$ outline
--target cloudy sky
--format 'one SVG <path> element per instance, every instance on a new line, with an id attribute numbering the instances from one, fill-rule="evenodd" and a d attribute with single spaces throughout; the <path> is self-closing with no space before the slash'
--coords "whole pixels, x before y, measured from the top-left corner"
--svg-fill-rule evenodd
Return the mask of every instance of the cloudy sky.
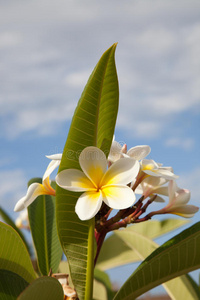
<path id="1" fill-rule="evenodd" d="M 199 188 L 200 166 L 199 154 L 200 142 L 199 136 L 200 118 L 200 0 L 162 0 L 123 1 L 115 0 L 52 0 L 6 1 L 0 0 L 0 167 L 0 185 L 1 193 L 0 204 L 14 217 L 12 210 L 17 200 L 26 193 L 26 184 L 31 177 L 42 176 L 48 162 L 44 155 L 62 152 L 73 112 L 87 79 L 103 52 L 117 41 L 116 60 L 120 90 L 120 106 L 115 136 L 117 141 L 128 144 L 128 148 L 141 144 L 149 144 L 152 149 L 149 158 L 174 168 L 175 173 L 180 175 L 179 186 L 192 189 L 191 203 L 199 205 Z M 199 214 L 194 220 L 199 220 Z"/>

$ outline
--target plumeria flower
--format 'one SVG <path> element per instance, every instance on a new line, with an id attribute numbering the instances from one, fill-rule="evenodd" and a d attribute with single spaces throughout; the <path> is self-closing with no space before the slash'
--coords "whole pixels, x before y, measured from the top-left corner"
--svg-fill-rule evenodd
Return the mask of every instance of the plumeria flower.
<path id="1" fill-rule="evenodd" d="M 137 194 L 142 194 L 145 200 L 147 197 L 151 197 L 157 194 L 161 195 L 168 196 L 168 187 L 163 185 L 167 183 L 167 180 L 161 177 L 156 177 L 150 176 L 146 178 L 136 187 L 135 192 Z M 158 195 L 155 199 L 156 202 L 164 202 L 163 198 L 162 198 L 159 196 Z"/>
<path id="2" fill-rule="evenodd" d="M 84 192 L 78 199 L 75 208 L 76 213 L 81 220 L 87 220 L 94 217 L 100 209 L 103 202 L 112 209 L 124 209 L 132 206 L 135 201 L 135 196 L 133 191 L 127 185 L 137 176 L 139 169 L 139 163 L 135 160 L 128 158 L 121 159 L 115 162 L 111 167 L 107 169 L 107 160 L 105 154 L 99 149 L 95 147 L 86 147 L 81 153 L 79 157 L 79 163 L 82 170 L 74 169 L 67 169 L 60 172 L 56 177 L 56 183 L 61 187 L 67 190 L 77 192 Z"/>
<path id="3" fill-rule="evenodd" d="M 170 167 L 163 167 L 162 164 L 159 164 L 154 161 L 154 160 L 143 159 L 140 163 L 141 163 L 141 171 L 148 175 L 152 176 L 161 177 L 167 180 L 173 180 L 178 178 L 178 176 L 173 173 L 173 169 Z"/>
<path id="4" fill-rule="evenodd" d="M 14 211 L 20 211 L 29 206 L 38 196 L 43 195 L 51 195 L 55 196 L 55 191 L 52 187 L 50 183 L 51 183 L 49 178 L 51 173 L 59 166 L 61 157 L 61 154 L 57 154 L 49 157 L 53 158 L 49 164 L 43 176 L 42 183 L 43 184 L 37 183 L 32 183 L 29 187 L 25 196 L 20 199 L 15 206 Z"/>
<path id="5" fill-rule="evenodd" d="M 127 151 L 127 145 L 125 144 L 122 146 L 116 141 L 113 140 L 108 158 L 108 161 L 112 163 L 124 157 L 128 157 L 132 158 L 136 160 L 140 160 L 143 159 L 150 153 L 151 149 L 150 147 L 146 145 L 142 145 L 133 147 Z"/>
<path id="6" fill-rule="evenodd" d="M 152 212 L 152 215 L 169 213 L 178 215 L 187 218 L 193 217 L 194 215 L 199 209 L 198 207 L 191 205 L 187 205 L 190 199 L 190 191 L 186 189 L 179 189 L 175 181 L 171 180 L 169 183 L 168 189 L 169 197 L 169 202 L 167 206 L 166 206 L 162 209 L 155 212 Z"/>

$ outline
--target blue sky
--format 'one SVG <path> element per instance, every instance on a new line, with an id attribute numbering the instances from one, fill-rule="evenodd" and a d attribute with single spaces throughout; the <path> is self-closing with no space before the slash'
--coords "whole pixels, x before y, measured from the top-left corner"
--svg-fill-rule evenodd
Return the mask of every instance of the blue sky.
<path id="1" fill-rule="evenodd" d="M 80 0 L 34 0 L 0 1 L 0 155 L 0 184 L 1 194 L 0 203 L 14 218 L 18 215 L 13 213 L 13 208 L 18 199 L 26 193 L 26 184 L 31 177 L 42 176 L 48 162 L 46 155 L 61 152 L 65 143 L 73 111 L 90 74 L 103 52 L 117 41 L 116 60 L 120 90 L 120 105 L 115 135 L 117 141 L 128 144 L 128 148 L 136 145 L 147 144 L 152 148 L 149 158 L 174 168 L 174 172 L 180 176 L 178 186 L 190 189 L 192 193 L 191 203 L 199 206 L 199 188 L 200 166 L 199 154 L 200 142 L 199 136 L 200 118 L 200 2 L 196 0 L 186 1 L 158 0 L 126 1 L 112 0 L 108 1 Z M 193 222 L 200 219 L 198 213 Z"/>

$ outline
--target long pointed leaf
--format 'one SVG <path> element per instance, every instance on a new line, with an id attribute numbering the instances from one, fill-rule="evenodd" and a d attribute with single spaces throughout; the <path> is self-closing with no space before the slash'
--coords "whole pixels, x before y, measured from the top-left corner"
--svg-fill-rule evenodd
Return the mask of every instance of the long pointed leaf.
<path id="1" fill-rule="evenodd" d="M 147 257 L 125 283 L 114 298 L 114 300 L 128 300 L 134 299 L 142 294 L 158 285 L 171 279 L 199 268 L 200 266 L 200 221 L 198 223 L 174 237 L 154 251 L 151 255 Z"/>
<path id="2" fill-rule="evenodd" d="M 82 94 L 74 114 L 60 165 L 59 171 L 70 168 L 80 169 L 78 158 L 81 151 L 88 146 L 96 146 L 102 149 L 106 155 L 108 155 L 114 132 L 115 125 L 118 107 L 118 96 L 119 98 L 118 83 L 114 58 L 116 45 L 114 45 L 104 53 L 91 75 Z M 93 267 L 94 251 L 94 220 L 90 220 L 84 222 L 79 219 L 75 213 L 75 205 L 80 194 L 69 192 L 57 187 L 56 192 L 56 207 L 58 231 L 59 237 L 64 251 L 69 262 L 72 279 L 80 300 L 88 300 L 92 298 Z"/>
<path id="3" fill-rule="evenodd" d="M 143 260 L 149 255 L 157 248 L 160 246 L 150 239 L 139 233 L 131 230 L 122 230 L 116 232 L 117 236 L 122 239 L 122 241 L 126 243 L 133 251 L 137 253 L 141 260 Z M 170 296 L 173 300 L 178 300 L 184 298 L 188 300 L 198 299 L 198 295 L 191 282 L 186 275 L 182 275 L 163 284 L 164 287 Z"/>
<path id="4" fill-rule="evenodd" d="M 0 246 L 1 244 L 0 251 L 0 269 L 2 269 L 13 272 L 20 276 L 26 281 L 29 283 L 33 281 L 36 277 L 28 252 L 22 240 L 16 231 L 10 226 L 4 223 L 0 222 Z"/>
<path id="5" fill-rule="evenodd" d="M 25 237 L 20 229 L 18 228 L 10 217 L 2 207 L 0 207 L 0 215 L 5 222 L 9 225 L 13 227 L 15 229 L 22 239 L 31 257 L 31 250 Z"/>
<path id="6" fill-rule="evenodd" d="M 31 232 L 35 247 L 37 255 L 39 269 L 43 275 L 48 275 L 51 268 L 53 273 L 56 273 L 63 253 L 59 240 L 57 233 L 56 225 L 55 202 L 55 197 L 47 195 L 43 195 L 38 197 L 28 208 L 28 213 L 30 225 Z M 42 182 L 42 178 L 35 178 L 29 181 L 29 185 L 34 182 Z M 56 185 L 53 182 L 51 186 Z"/>
<path id="7" fill-rule="evenodd" d="M 139 261 L 141 260 L 137 252 L 132 249 L 116 234 L 119 231 L 115 231 L 111 236 L 106 239 L 102 247 L 97 263 L 97 267 L 102 270 L 106 270 L 112 268 Z M 122 234 L 127 232 L 126 230 L 130 231 L 131 230 L 134 232 L 139 233 L 151 239 L 153 239 L 163 235 L 164 234 L 176 229 L 188 223 L 188 221 L 180 219 L 166 219 L 161 221 L 155 220 L 151 220 L 147 222 L 140 223 L 129 226 L 125 229 L 123 229 Z"/>

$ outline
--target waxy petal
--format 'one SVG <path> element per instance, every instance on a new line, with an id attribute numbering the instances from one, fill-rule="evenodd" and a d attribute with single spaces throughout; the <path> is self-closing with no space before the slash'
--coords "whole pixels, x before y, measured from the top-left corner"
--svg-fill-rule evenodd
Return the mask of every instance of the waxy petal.
<path id="1" fill-rule="evenodd" d="M 52 160 L 61 160 L 62 158 L 62 153 L 57 153 L 59 154 L 47 155 L 46 156 L 46 157 Z"/>
<path id="2" fill-rule="evenodd" d="M 52 188 L 50 184 L 50 180 L 49 177 L 52 172 L 59 166 L 60 162 L 59 160 L 52 160 L 49 164 L 43 176 L 43 185 L 47 191 L 48 190 L 51 193 L 54 189 Z"/>
<path id="3" fill-rule="evenodd" d="M 88 191 L 90 192 L 86 192 L 81 195 L 78 200 L 75 207 L 75 211 L 80 219 L 83 220 L 88 220 L 92 218 L 97 214 L 101 207 L 102 203 L 102 192 L 100 191 L 98 192 L 94 191 Z"/>
<path id="4" fill-rule="evenodd" d="M 189 202 L 191 194 L 189 190 L 183 189 L 181 189 L 176 192 L 176 196 L 175 200 L 173 204 L 173 206 L 177 206 L 181 205 L 181 206 L 185 205 Z"/>
<path id="5" fill-rule="evenodd" d="M 54 170 L 59 166 L 60 162 L 59 160 L 52 160 L 47 167 L 47 168 L 43 176 L 43 181 L 48 177 L 49 177 Z"/>
<path id="6" fill-rule="evenodd" d="M 170 180 L 168 186 L 169 202 L 169 204 L 172 202 L 175 196 L 175 192 L 179 189 L 175 181 L 174 180 Z"/>
<path id="7" fill-rule="evenodd" d="M 75 169 L 68 169 L 61 171 L 56 177 L 56 183 L 61 187 L 64 189 L 71 191 L 78 192 L 90 191 L 91 190 L 96 190 L 95 186 L 93 184 L 83 172 L 79 170 Z"/>
<path id="8" fill-rule="evenodd" d="M 15 206 L 14 211 L 20 211 L 29 206 L 37 197 L 41 195 L 50 194 L 45 188 L 42 184 L 36 183 L 32 183 L 29 187 L 27 191 L 27 192 L 26 196 L 20 199 Z M 54 191 L 53 189 L 54 193 L 51 194 L 54 195 L 55 195 L 55 189 Z"/>
<path id="9" fill-rule="evenodd" d="M 132 206 L 136 200 L 134 192 L 133 193 L 132 189 L 127 186 L 121 185 L 109 185 L 111 186 L 106 186 L 103 188 L 102 189 L 103 197 L 103 201 L 110 207 L 114 209 L 125 209 Z"/>
<path id="10" fill-rule="evenodd" d="M 181 216 L 186 218 L 190 218 L 194 216 L 194 215 L 199 209 L 198 207 L 191 205 L 184 205 L 186 206 L 181 206 L 167 210 L 167 212 Z"/>
<path id="11" fill-rule="evenodd" d="M 166 196 L 168 196 L 168 187 L 167 186 L 165 187 L 160 187 L 154 190 L 155 195 L 156 194 L 160 194 Z"/>
<path id="12" fill-rule="evenodd" d="M 160 175 L 161 176 L 168 180 L 174 180 L 178 178 L 180 176 L 176 175 L 169 170 L 164 168 L 159 168 L 158 172 Z"/>
<path id="13" fill-rule="evenodd" d="M 151 148 L 147 145 L 138 145 L 140 146 L 136 146 L 128 150 L 127 155 L 136 160 L 140 160 L 145 158 L 151 151 Z"/>
<path id="14" fill-rule="evenodd" d="M 141 162 L 141 167 L 142 171 L 153 170 L 158 169 L 159 167 L 157 163 L 153 160 L 145 159 L 144 158 Z"/>
<path id="15" fill-rule="evenodd" d="M 135 191 L 136 193 L 146 195 L 146 197 L 150 195 L 151 193 L 158 194 L 168 195 L 168 187 L 161 187 L 168 181 L 165 179 L 160 177 L 150 176 L 146 178 L 138 185 L 138 186 Z"/>
<path id="16" fill-rule="evenodd" d="M 123 158 L 110 165 L 112 166 L 108 169 L 103 178 L 100 185 L 102 186 L 109 185 L 123 184 L 127 184 L 134 180 L 136 177 L 139 171 L 140 167 L 139 162 L 133 159 L 129 158 Z"/>
<path id="17" fill-rule="evenodd" d="M 110 152 L 108 156 L 108 161 L 112 162 L 112 163 L 116 161 L 122 157 L 121 153 L 122 149 L 122 147 L 118 142 L 114 141 L 113 140 L 110 150 Z"/>
<path id="18" fill-rule="evenodd" d="M 98 188 L 101 180 L 107 168 L 107 160 L 105 155 L 103 151 L 96 147 L 91 146 L 84 149 L 81 153 L 79 157 L 79 162 L 82 169 L 85 174 L 92 182 L 96 188 Z"/>

